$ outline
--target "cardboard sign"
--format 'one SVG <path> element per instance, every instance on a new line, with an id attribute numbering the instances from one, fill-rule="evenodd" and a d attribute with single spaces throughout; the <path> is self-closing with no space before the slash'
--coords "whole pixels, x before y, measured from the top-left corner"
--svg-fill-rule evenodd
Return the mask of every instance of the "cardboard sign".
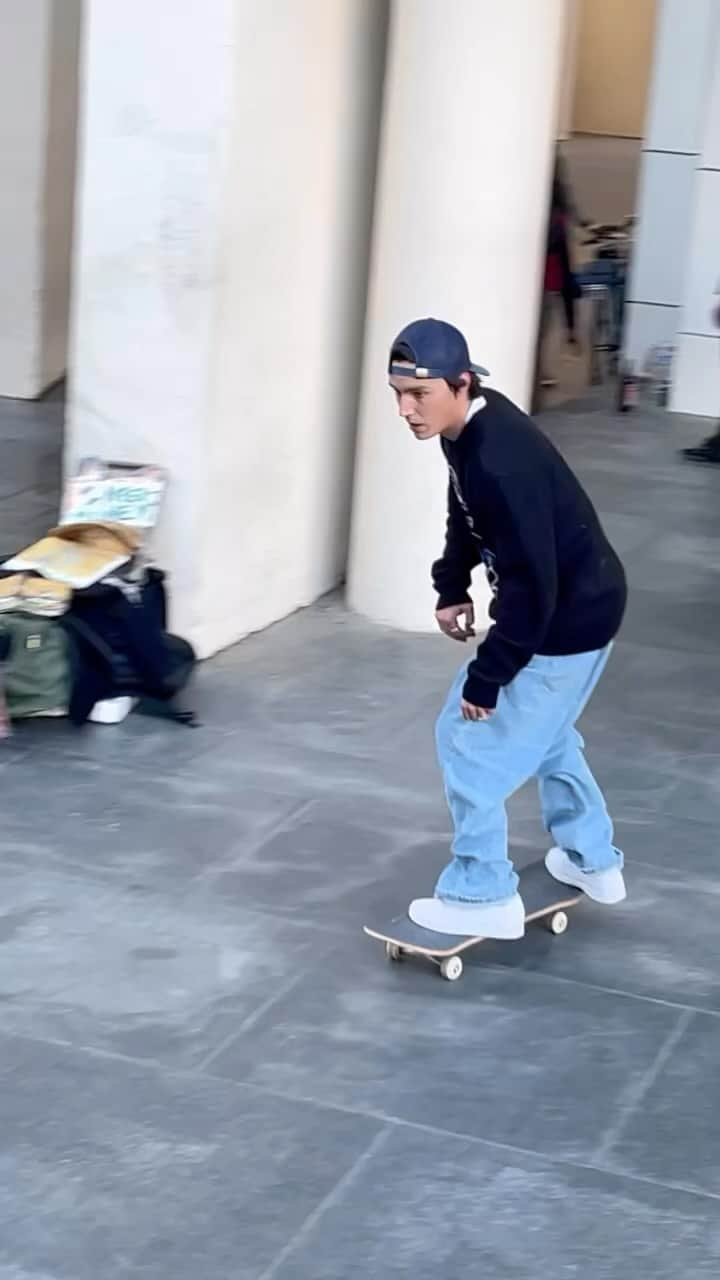
<path id="1" fill-rule="evenodd" d="M 60 525 L 103 522 L 127 525 L 140 530 L 150 530 L 156 526 L 166 486 L 166 473 L 159 467 L 104 463 L 90 460 L 82 464 L 79 473 L 68 481 L 64 495 Z"/>

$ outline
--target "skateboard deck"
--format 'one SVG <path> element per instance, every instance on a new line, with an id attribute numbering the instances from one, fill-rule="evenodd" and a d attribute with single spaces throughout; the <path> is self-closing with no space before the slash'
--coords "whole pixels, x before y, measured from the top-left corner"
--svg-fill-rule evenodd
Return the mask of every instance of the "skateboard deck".
<path id="1" fill-rule="evenodd" d="M 435 932 L 414 924 L 406 913 L 378 927 L 364 925 L 364 932 L 370 937 L 384 943 L 387 957 L 395 962 L 407 955 L 419 955 L 428 958 L 439 966 L 442 976 L 450 981 L 457 980 L 463 972 L 462 952 L 487 940 L 480 936 L 454 935 Z M 526 907 L 526 924 L 538 920 L 546 920 L 550 931 L 556 935 L 564 934 L 568 925 L 567 911 L 583 899 L 584 893 L 571 886 L 564 886 L 548 874 L 543 861 L 537 861 L 519 872 L 520 882 L 519 889 Z"/>

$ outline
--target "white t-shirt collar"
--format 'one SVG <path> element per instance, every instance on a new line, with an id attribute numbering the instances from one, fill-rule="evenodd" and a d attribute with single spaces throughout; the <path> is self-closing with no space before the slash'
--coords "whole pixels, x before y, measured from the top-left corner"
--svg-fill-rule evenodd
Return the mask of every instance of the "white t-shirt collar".
<path id="1" fill-rule="evenodd" d="M 481 395 L 470 403 L 465 420 L 466 425 L 475 414 L 486 407 L 487 401 L 484 395 Z"/>

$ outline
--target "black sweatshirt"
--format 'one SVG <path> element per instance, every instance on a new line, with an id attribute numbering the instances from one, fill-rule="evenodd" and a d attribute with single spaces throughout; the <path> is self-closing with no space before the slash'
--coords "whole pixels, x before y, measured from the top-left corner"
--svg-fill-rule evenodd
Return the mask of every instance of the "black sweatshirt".
<path id="1" fill-rule="evenodd" d="M 495 594 L 490 613 L 494 623 L 470 665 L 463 696 L 475 706 L 494 708 L 501 687 L 509 684 L 534 655 L 570 655 L 597 650 L 607 645 L 617 634 L 623 618 L 627 594 L 624 571 L 601 526 L 593 505 L 561 455 L 526 414 L 499 393 L 488 389 L 483 392 L 486 403 L 470 419 L 456 441 L 440 439 L 450 472 L 446 544 L 443 556 L 433 566 L 433 584 L 439 596 L 438 608 L 468 602 L 472 568 L 483 561 Z"/>

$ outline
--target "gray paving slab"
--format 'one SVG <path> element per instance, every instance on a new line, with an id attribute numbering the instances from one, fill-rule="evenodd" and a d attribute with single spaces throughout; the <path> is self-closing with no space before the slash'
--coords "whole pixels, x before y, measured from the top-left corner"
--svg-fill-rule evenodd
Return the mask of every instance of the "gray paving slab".
<path id="1" fill-rule="evenodd" d="M 590 758 L 606 790 L 628 863 L 629 901 L 613 913 L 583 904 L 561 940 L 536 928 L 521 945 L 487 946 L 468 957 L 464 980 L 451 986 L 419 962 L 393 968 L 359 930 L 369 915 L 390 913 L 431 888 L 448 852 L 449 825 L 434 757 L 433 720 L 464 651 L 436 637 L 395 633 L 353 617 L 334 596 L 222 654 L 199 672 L 191 698 L 204 723 L 196 732 L 134 716 L 122 726 L 76 732 L 63 722 L 25 725 L 0 750 L 2 891 L 0 932 L 0 1280 L 78 1280 L 137 1276 L 317 1280 L 375 1274 L 515 1277 L 583 1274 L 591 1279 L 718 1275 L 720 1174 L 715 1098 L 720 1029 L 720 967 L 716 944 L 720 744 L 719 473 L 680 464 L 674 448 L 703 434 L 705 426 L 649 411 L 618 417 L 595 395 L 545 417 L 545 426 L 585 478 L 626 561 L 632 595 L 629 618 L 603 683 L 582 721 Z M 56 512 L 63 405 L 56 395 L 35 406 L 0 402 L 0 551 L 42 534 Z M 519 866 L 538 856 L 547 844 L 532 783 L 510 802 L 511 842 Z"/>
<path id="2" fill-rule="evenodd" d="M 452 989 L 423 961 L 387 965 L 379 943 L 350 940 L 311 972 L 303 984 L 271 1008 L 254 1024 L 251 1037 L 239 1036 L 213 1061 L 212 1072 L 246 1083 L 266 1086 L 285 1096 L 320 1099 L 344 1107 L 420 1123 L 429 1120 L 439 1128 L 585 1161 L 600 1142 L 628 1082 L 644 1078 L 683 1016 L 676 1009 L 570 984 L 557 985 L 541 975 L 487 968 L 479 947 L 476 968 Z"/>
<path id="3" fill-rule="evenodd" d="M 714 1280 L 720 1266 L 720 1236 L 715 1203 L 691 1195 L 548 1162 L 439 1135 L 397 1128 L 320 1216 L 295 1242 L 280 1266 L 272 1272 L 272 1280 L 292 1280 L 300 1274 L 318 1280 L 362 1280 L 369 1275 L 420 1280 L 460 1280 L 469 1274 L 501 1280 L 536 1280 L 540 1277 L 582 1276 L 589 1280 L 611 1280 L 630 1275 L 672 1280 L 682 1273 L 696 1280 Z"/>
<path id="4" fill-rule="evenodd" d="M 294 1235 L 376 1140 L 380 1128 L 373 1120 L 286 1102 L 202 1079 L 179 1076 L 31 1040 L 2 1037 L 0 1044 L 0 1274 L 48 1280 L 122 1280 L 132 1276 L 148 1280 L 255 1280 L 274 1262 L 286 1238 Z"/>
<path id="5" fill-rule="evenodd" d="M 624 1116 L 620 1113 L 616 1124 L 597 1154 L 599 1164 L 650 1179 L 666 1178 L 670 1168 L 675 1184 L 706 1192 L 720 1199 L 720 1117 L 718 1112 L 716 1086 L 718 1057 L 720 1053 L 720 1021 L 695 1013 L 682 1037 L 655 1072 L 640 1106 L 634 1107 Z"/>
<path id="6" fill-rule="evenodd" d="M 4 816 L 0 834 L 0 849 L 44 852 L 55 861 L 71 860 L 95 873 L 104 872 L 121 877 L 126 884 L 139 884 L 155 890 L 164 883 L 169 889 L 194 880 L 206 868 L 222 861 L 239 841 L 251 849 L 263 836 L 290 816 L 302 802 L 294 797 L 256 790 L 243 797 L 242 805 L 221 804 L 186 793 L 169 778 L 149 778 L 129 767 L 109 771 L 97 763 L 67 762 L 59 755 L 41 764 L 42 798 L 38 804 L 38 780 L 26 756 L 9 764 L 2 775 L 16 802 Z"/>
<path id="7" fill-rule="evenodd" d="M 128 884 L 94 878 L 88 874 L 26 860 L 24 866 L 5 861 L 0 937 L 3 966 L 0 981 L 0 1031 L 20 1033 L 188 1068 L 202 1062 L 259 1014 L 268 1002 L 297 985 L 336 941 L 304 922 L 287 923 L 278 916 L 249 911 L 236 900 L 180 890 L 162 882 L 159 892 L 136 880 Z"/>

